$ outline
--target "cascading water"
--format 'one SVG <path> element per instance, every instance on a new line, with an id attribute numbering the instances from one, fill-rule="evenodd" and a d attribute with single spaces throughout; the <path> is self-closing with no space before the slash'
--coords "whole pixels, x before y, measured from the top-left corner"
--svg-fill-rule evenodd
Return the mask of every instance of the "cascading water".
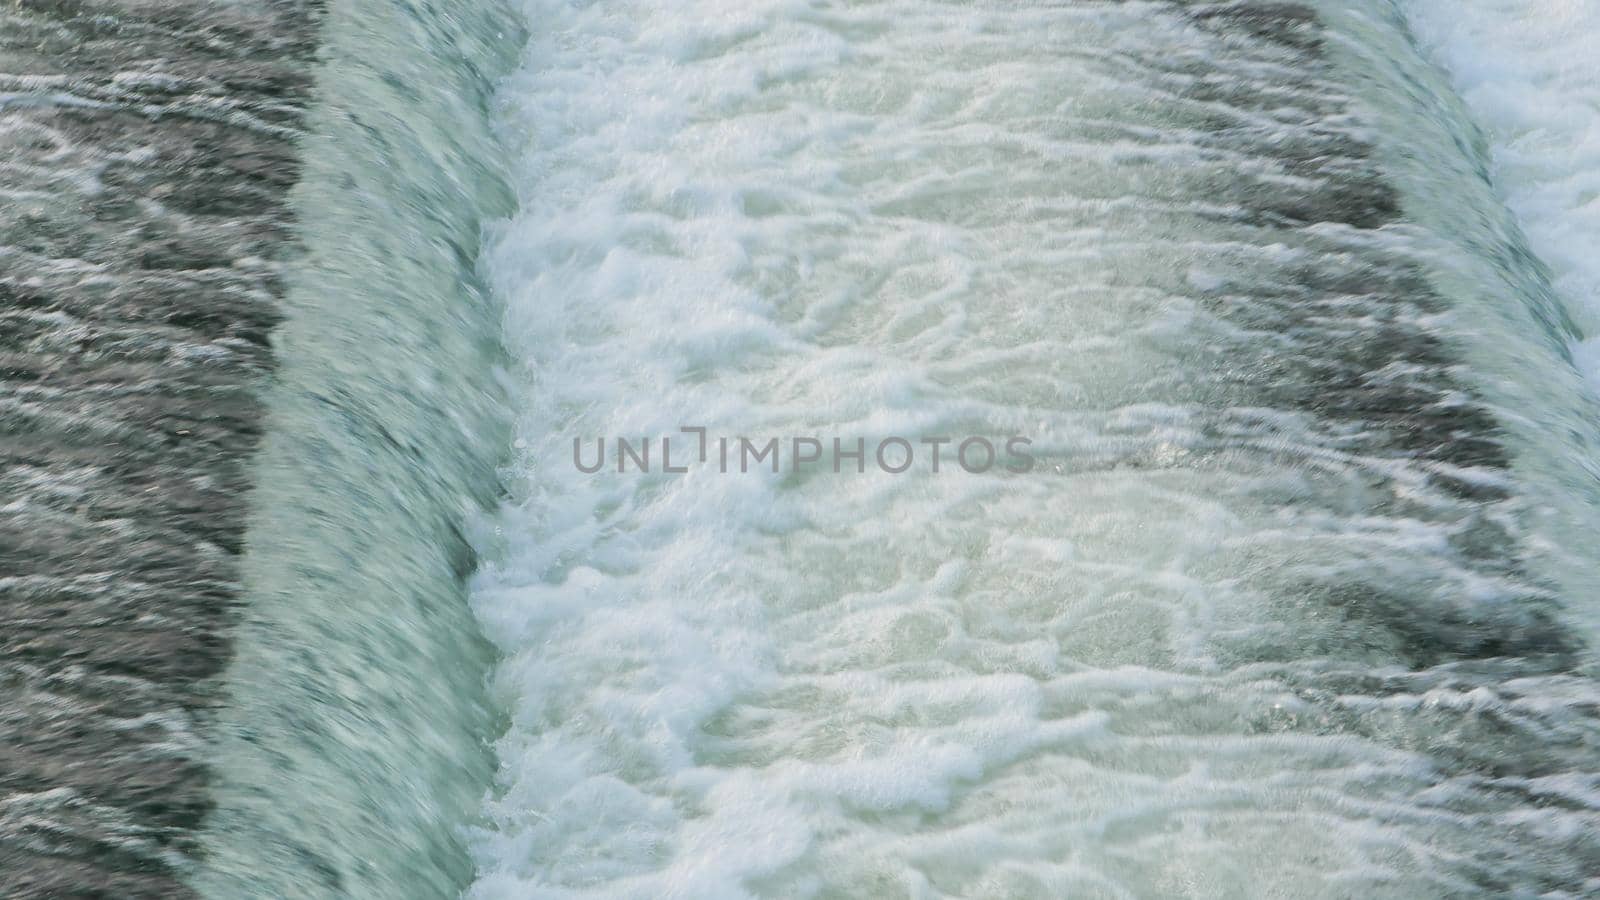
<path id="1" fill-rule="evenodd" d="M 1432 0 L 1405 0 L 1400 6 L 1430 56 L 1445 68 L 1471 115 L 1488 133 L 1486 153 L 1496 187 L 1528 236 L 1529 248 L 1554 272 L 1553 284 L 1570 303 L 1590 340 L 1574 349 L 1581 368 L 1591 380 L 1600 383 L 1600 353 L 1591 336 L 1600 332 L 1600 271 L 1590 238 L 1600 226 L 1600 84 L 1600 61 L 1587 49 L 1600 25 L 1600 7 L 1578 0 L 1469 0 L 1452 4 Z"/>
<path id="2" fill-rule="evenodd" d="M 61 41 L 60 13 L 106 78 L 8 73 L 1 133 L 28 152 L 0 283 L 16 301 L 0 420 L 47 423 L 54 457 L 3 476 L 5 528 L 42 572 L 0 579 L 21 613 L 0 676 L 28 688 L 0 717 L 24 777 L 0 771 L 0 893 L 91 883 L 132 896 L 284 897 L 1575 897 L 1600 895 L 1600 557 L 1597 274 L 1583 238 L 1595 212 L 1594 14 L 1562 0 L 1133 2 L 673 0 L 471 2 L 330 0 L 252 17 L 226 4 L 172 15 L 7 11 L 37 48 Z M 163 377 L 206 423 L 200 440 L 147 422 L 138 454 L 98 453 L 84 437 L 129 430 L 76 417 L 83 398 Z M 212 181 L 197 200 L 167 184 L 188 134 L 162 116 L 218 122 Z M 248 392 L 273 370 L 244 539 L 241 482 L 257 429 Z M 50 358 L 87 349 L 143 366 L 47 379 Z M 127 333 L 77 320 L 101 293 L 147 317 Z M 117 69 L 158 42 L 175 72 L 208 47 L 202 75 Z M 101 589 L 140 546 L 156 548 L 155 579 Z M 114 480 L 132 498 L 176 484 L 158 515 L 100 499 Z M 116 653 L 84 634 L 130 621 L 143 631 Z M 58 766 L 64 709 L 93 726 Z M 202 647 L 193 666 L 151 665 L 151 648 Z M 131 109 L 154 150 L 106 136 Z M 99 542 L 73 559 L 48 538 L 82 533 Z M 205 222 L 227 226 L 228 252 L 204 252 Z M 268 360 L 262 340 L 281 293 L 286 315 Z M 5 430 L 7 459 L 39 455 Z M 304 253 L 266 261 L 294 233 Z"/>
<path id="3" fill-rule="evenodd" d="M 487 86 L 517 43 L 516 25 L 490 2 L 463 11 L 450 4 L 350 1 L 331 4 L 322 29 L 323 57 L 304 147 L 306 172 L 293 197 L 307 251 L 289 287 L 288 320 L 278 335 L 280 375 L 269 400 L 269 434 L 260 458 L 245 560 L 245 613 L 217 727 L 215 796 L 193 885 L 205 897 L 447 897 L 469 880 L 472 868 L 459 838 L 492 771 L 483 740 L 495 727 L 482 690 L 491 657 L 466 607 L 461 581 L 475 563 L 463 531 L 468 514 L 496 502 L 495 464 L 506 443 L 497 307 L 474 275 L 480 216 L 504 209 L 508 199 L 487 125 Z"/>

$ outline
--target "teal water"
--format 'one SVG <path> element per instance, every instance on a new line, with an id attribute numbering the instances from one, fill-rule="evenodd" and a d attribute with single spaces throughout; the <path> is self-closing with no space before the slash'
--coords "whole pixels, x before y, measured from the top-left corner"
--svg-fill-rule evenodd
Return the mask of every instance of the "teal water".
<path id="1" fill-rule="evenodd" d="M 468 514 L 494 503 L 509 418 L 501 385 L 500 307 L 475 277 L 480 220 L 509 206 L 489 125 L 489 88 L 520 41 L 516 24 L 491 4 L 355 2 L 333 2 L 326 16 L 316 106 L 309 117 L 305 176 L 294 195 L 306 252 L 294 271 L 288 320 L 273 339 L 280 365 L 260 460 L 246 556 L 246 602 L 216 739 L 215 808 L 201 842 L 207 859 L 192 881 L 202 895 L 222 897 L 445 897 L 466 884 L 472 872 L 458 829 L 471 819 L 494 765 L 485 742 L 495 719 L 482 688 L 492 656 L 466 606 L 462 580 L 476 563 L 463 530 Z"/>

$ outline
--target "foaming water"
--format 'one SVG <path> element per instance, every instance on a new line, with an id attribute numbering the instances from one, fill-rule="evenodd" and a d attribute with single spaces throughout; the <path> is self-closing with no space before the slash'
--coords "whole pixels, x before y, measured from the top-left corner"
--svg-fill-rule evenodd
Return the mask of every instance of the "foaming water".
<path id="1" fill-rule="evenodd" d="M 1592 524 L 1594 410 L 1566 356 L 1567 318 L 1509 234 L 1459 225 L 1457 201 L 1503 219 L 1491 196 L 1433 203 L 1429 177 L 1475 164 L 1438 131 L 1436 84 L 1385 4 L 823 4 L 768 2 L 523 3 L 533 34 L 520 71 L 501 88 L 521 205 L 484 252 L 516 358 L 514 495 L 485 534 L 472 606 L 502 654 L 492 691 L 509 716 L 485 827 L 474 836 L 475 897 L 1430 896 L 1486 890 L 1578 896 L 1597 886 L 1596 690 L 1573 606 L 1588 601 L 1561 528 Z M 1032 472 L 787 473 L 581 474 L 571 462 L 574 438 L 669 436 L 685 425 L 728 435 L 1029 435 L 1039 466 Z M 1494 289 L 1475 287 L 1481 268 L 1505 264 Z"/>
<path id="2" fill-rule="evenodd" d="M 1531 247 L 1551 269 L 1555 288 L 1574 305 L 1581 318 L 1584 338 L 1575 350 L 1588 377 L 1600 386 L 1600 281 L 1600 263 L 1594 252 L 1594 235 L 1600 232 L 1600 59 L 1591 51 L 1595 35 L 1600 33 L 1600 6 L 1580 0 L 1471 0 L 1447 3 L 1430 0 L 1406 0 L 1401 5 L 1421 42 L 1442 66 L 1486 135 L 1493 181 L 1527 235 Z"/>
<path id="3" fill-rule="evenodd" d="M 466 12 L 452 4 L 349 1 L 332 4 L 324 21 L 316 106 L 308 116 L 305 177 L 292 196 L 307 251 L 291 278 L 288 320 L 273 339 L 281 367 L 270 401 L 269 431 L 259 463 L 244 566 L 246 604 L 213 754 L 215 807 L 202 838 L 204 864 L 191 881 L 206 897 L 446 897 L 466 884 L 472 871 L 458 832 L 473 816 L 492 769 L 485 739 L 495 728 L 482 689 L 491 658 L 467 607 L 463 580 L 475 562 L 462 530 L 466 516 L 495 502 L 497 454 L 507 441 L 503 394 L 497 383 L 499 310 L 474 279 L 480 213 L 503 213 L 509 201 L 486 124 L 488 83 L 520 36 L 491 3 Z"/>

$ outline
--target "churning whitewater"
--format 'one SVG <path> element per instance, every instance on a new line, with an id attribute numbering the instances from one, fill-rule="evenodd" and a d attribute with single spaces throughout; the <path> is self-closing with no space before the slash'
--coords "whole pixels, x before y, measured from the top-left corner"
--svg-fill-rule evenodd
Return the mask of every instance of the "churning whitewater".
<path id="1" fill-rule="evenodd" d="M 1589 668 L 1594 623 L 1597 406 L 1570 353 L 1587 338 L 1564 279 L 1554 287 L 1488 178 L 1484 142 L 1389 0 L 1311 3 L 525 2 L 529 44 L 498 96 L 519 211 L 490 228 L 483 269 L 506 310 L 516 436 L 503 509 L 479 531 L 472 609 L 500 654 L 491 696 L 507 713 L 495 785 L 470 839 L 477 897 L 1409 897 L 1499 893 L 1576 897 L 1600 891 L 1600 697 Z M 726 435 L 885 436 L 1027 435 L 1039 464 L 1030 472 L 722 471 L 586 473 L 573 466 L 573 441 L 671 436 L 687 425 Z"/>

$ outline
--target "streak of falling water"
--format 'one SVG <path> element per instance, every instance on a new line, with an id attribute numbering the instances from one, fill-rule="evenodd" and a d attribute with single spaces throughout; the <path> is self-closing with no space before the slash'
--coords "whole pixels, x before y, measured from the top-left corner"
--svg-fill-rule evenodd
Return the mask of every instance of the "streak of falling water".
<path id="1" fill-rule="evenodd" d="M 496 501 L 496 459 L 507 442 L 497 308 L 475 279 L 480 216 L 505 210 L 509 200 L 488 126 L 489 82 L 516 46 L 517 31 L 495 4 L 347 0 L 331 3 L 323 24 L 317 103 L 308 117 L 304 177 L 293 198 L 306 249 L 290 285 L 288 320 L 275 337 L 280 366 L 258 470 L 244 564 L 246 601 L 213 752 L 215 806 L 201 839 L 205 857 L 192 883 L 205 897 L 382 898 L 450 896 L 472 877 L 461 835 L 493 771 L 485 739 L 496 727 L 482 689 L 492 657 L 468 610 L 462 582 L 475 563 L 463 532 L 466 516 Z"/>

